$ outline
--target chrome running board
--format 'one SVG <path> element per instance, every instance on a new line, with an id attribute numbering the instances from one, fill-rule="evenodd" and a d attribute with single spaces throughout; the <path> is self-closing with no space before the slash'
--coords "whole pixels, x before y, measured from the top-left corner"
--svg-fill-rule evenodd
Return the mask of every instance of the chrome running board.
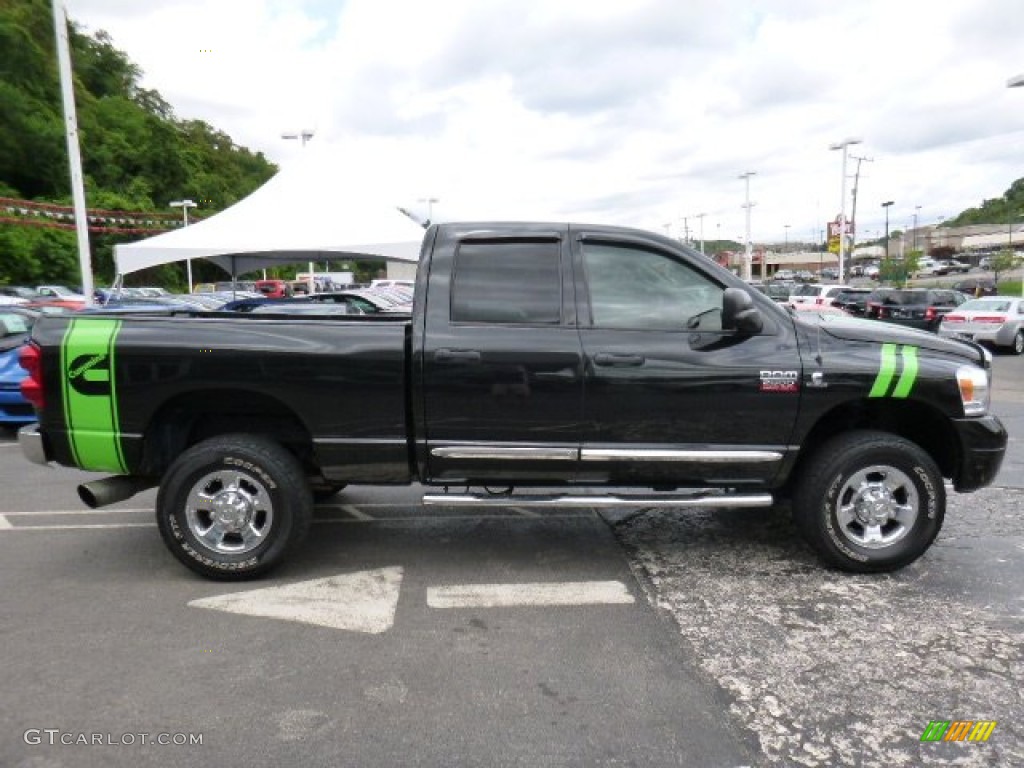
<path id="1" fill-rule="evenodd" d="M 541 495 L 445 494 L 425 494 L 422 500 L 424 505 L 466 506 L 562 507 L 630 507 L 634 508 L 665 507 L 744 508 L 765 508 L 773 506 L 774 500 L 770 493 L 742 494 L 731 494 L 714 491 L 706 492 L 702 491 L 690 494 L 670 495 L 665 494 L 649 495 L 575 495 L 563 494 Z"/>

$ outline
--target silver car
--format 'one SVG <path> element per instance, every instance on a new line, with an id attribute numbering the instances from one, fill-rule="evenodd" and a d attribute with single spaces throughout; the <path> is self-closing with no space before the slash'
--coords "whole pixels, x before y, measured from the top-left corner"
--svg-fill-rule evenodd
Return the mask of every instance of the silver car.
<path id="1" fill-rule="evenodd" d="M 1024 353 L 1024 299 L 1004 296 L 990 296 L 966 301 L 944 317 L 938 331 L 939 336 L 961 338 L 988 343 L 1007 349 L 1018 355 Z"/>

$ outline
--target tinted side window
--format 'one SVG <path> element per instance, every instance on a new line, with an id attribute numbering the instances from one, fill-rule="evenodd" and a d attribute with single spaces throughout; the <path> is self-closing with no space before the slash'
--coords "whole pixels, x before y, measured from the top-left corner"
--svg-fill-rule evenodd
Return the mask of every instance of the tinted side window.
<path id="1" fill-rule="evenodd" d="M 456 252 L 451 297 L 451 318 L 452 322 L 531 324 L 558 324 L 561 316 L 560 242 L 503 241 L 462 243 Z"/>
<path id="2" fill-rule="evenodd" d="M 599 244 L 584 244 L 583 257 L 593 325 L 600 328 L 670 330 L 721 330 L 722 287 L 688 265 L 673 258 L 668 254 L 629 247 Z"/>

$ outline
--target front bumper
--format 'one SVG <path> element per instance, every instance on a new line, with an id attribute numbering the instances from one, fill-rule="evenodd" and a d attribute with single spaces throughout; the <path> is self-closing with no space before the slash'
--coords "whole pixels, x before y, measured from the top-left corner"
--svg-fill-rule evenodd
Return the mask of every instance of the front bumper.
<path id="1" fill-rule="evenodd" d="M 1003 460 L 1008 439 L 1007 431 L 997 417 L 990 415 L 978 418 L 954 419 L 953 423 L 961 450 L 958 465 L 952 478 L 955 491 L 969 492 L 991 484 L 998 473 Z"/>
<path id="2" fill-rule="evenodd" d="M 31 462 L 47 466 L 50 460 L 46 447 L 46 443 L 37 422 L 23 427 L 18 432 L 18 441 L 24 456 Z"/>

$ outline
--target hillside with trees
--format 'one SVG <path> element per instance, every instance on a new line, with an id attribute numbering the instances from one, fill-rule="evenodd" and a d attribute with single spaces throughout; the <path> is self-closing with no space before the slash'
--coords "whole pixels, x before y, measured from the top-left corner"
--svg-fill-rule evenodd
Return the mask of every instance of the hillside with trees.
<path id="1" fill-rule="evenodd" d="M 1009 221 L 1019 222 L 1024 213 L 1024 177 L 1015 181 L 1009 188 L 1002 197 L 984 200 L 979 207 L 968 208 L 955 217 L 944 222 L 943 226 L 961 226 L 977 224 L 999 224 L 1004 225 Z"/>
<path id="2" fill-rule="evenodd" d="M 72 21 L 69 33 L 86 197 L 90 217 L 92 264 L 98 284 L 113 278 L 112 245 L 132 241 L 180 225 L 181 213 L 168 208 L 169 201 L 184 198 L 213 202 L 195 212 L 205 216 L 232 205 L 267 181 L 277 169 L 261 154 L 236 145 L 228 135 L 201 120 L 179 119 L 159 92 L 141 87 L 141 71 L 104 31 L 88 35 Z M 0 0 L 0 167 L 0 283 L 33 284 L 52 282 L 79 283 L 78 258 L 73 219 L 66 211 L 72 201 L 51 4 L 50 0 Z M 147 281 L 184 288 L 184 272 L 178 264 L 149 270 Z M 197 279 L 224 279 L 215 267 L 197 263 Z"/>

